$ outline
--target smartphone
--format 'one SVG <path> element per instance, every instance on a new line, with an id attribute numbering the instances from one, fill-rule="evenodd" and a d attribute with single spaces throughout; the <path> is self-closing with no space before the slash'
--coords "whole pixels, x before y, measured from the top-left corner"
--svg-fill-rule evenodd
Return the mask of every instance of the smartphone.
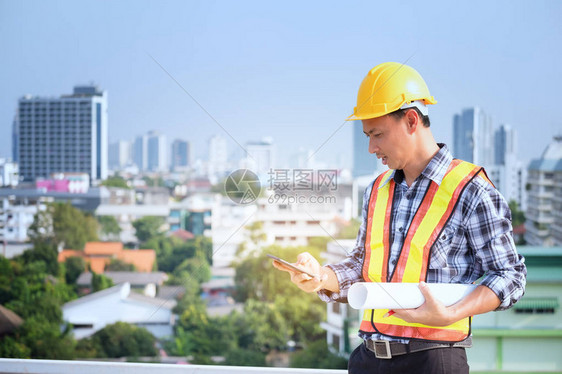
<path id="1" fill-rule="evenodd" d="M 318 278 L 318 275 L 315 275 L 310 273 L 303 269 L 296 266 L 291 263 L 276 256 L 269 254 L 267 254 L 267 256 L 278 262 L 283 264 L 288 267 L 298 272 L 303 273 L 313 278 Z"/>

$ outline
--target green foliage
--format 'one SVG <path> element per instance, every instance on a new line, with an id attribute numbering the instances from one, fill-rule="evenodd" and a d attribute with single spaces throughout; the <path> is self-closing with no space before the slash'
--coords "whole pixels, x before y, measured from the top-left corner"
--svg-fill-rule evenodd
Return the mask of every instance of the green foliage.
<path id="1" fill-rule="evenodd" d="M 205 237 L 197 237 L 192 240 L 184 241 L 178 238 L 172 237 L 166 237 L 163 235 L 157 235 L 145 242 L 143 246 L 146 248 L 155 249 L 158 261 L 158 270 L 170 273 L 176 273 L 179 271 L 187 270 L 201 282 L 207 281 L 210 276 L 210 270 L 209 266 L 212 262 L 212 243 L 210 239 Z"/>
<path id="2" fill-rule="evenodd" d="M 135 265 L 127 263 L 119 259 L 113 258 L 115 259 L 111 259 L 110 263 L 105 266 L 105 271 L 136 271 Z"/>
<path id="3" fill-rule="evenodd" d="M 31 357 L 37 359 L 70 359 L 74 358 L 75 341 L 69 333 L 68 329 L 63 332 L 60 331 L 60 324 L 48 321 L 39 315 L 35 315 L 27 318 L 21 328 L 21 333 L 24 337 L 22 340 L 26 346 L 30 348 Z"/>
<path id="4" fill-rule="evenodd" d="M 235 366 L 243 366 L 266 367 L 266 356 L 263 352 L 251 350 L 236 348 L 227 352 L 225 356 L 225 364 Z"/>
<path id="5" fill-rule="evenodd" d="M 65 275 L 66 283 L 70 285 L 75 284 L 80 274 L 86 270 L 86 264 L 83 258 L 77 256 L 73 256 L 66 259 L 65 263 L 66 271 Z"/>
<path id="6" fill-rule="evenodd" d="M 0 337 L 0 357 L 67 359 L 73 358 L 74 352 L 74 340 L 68 333 L 67 329 L 61 332 L 62 316 L 60 305 L 76 297 L 71 287 L 64 282 L 64 276 L 57 273 L 52 265 L 52 248 L 47 245 L 40 245 L 11 260 L 0 258 L 0 303 L 21 317 L 25 322 L 10 336 Z"/>
<path id="7" fill-rule="evenodd" d="M 166 183 L 164 181 L 161 177 L 153 178 L 146 176 L 145 176 L 141 179 L 143 179 L 148 187 L 166 187 Z"/>
<path id="8" fill-rule="evenodd" d="M 128 185 L 126 180 L 122 177 L 118 175 L 117 175 L 110 177 L 105 180 L 100 184 L 107 187 L 115 187 L 119 188 L 130 189 L 129 185 Z"/>
<path id="9" fill-rule="evenodd" d="M 90 215 L 88 215 L 75 208 L 69 203 L 52 203 L 47 205 L 46 209 L 37 213 L 32 224 L 28 230 L 28 235 L 31 241 L 34 245 L 45 244 L 56 246 L 63 244 L 65 248 L 82 250 L 87 241 L 97 241 L 98 237 L 97 233 L 98 229 L 97 221 Z"/>
<path id="10" fill-rule="evenodd" d="M 512 223 L 513 227 L 520 225 L 525 223 L 525 215 L 524 211 L 520 210 L 518 204 L 515 200 L 510 200 L 509 203 L 509 207 L 511 211 L 512 217 Z"/>
<path id="11" fill-rule="evenodd" d="M 96 273 L 92 271 L 92 278 L 91 282 L 92 292 L 96 292 L 114 286 L 112 279 L 102 274 L 96 274 Z"/>
<path id="12" fill-rule="evenodd" d="M 46 272 L 52 275 L 57 275 L 59 270 L 58 257 L 58 253 L 56 247 L 50 243 L 36 243 L 33 248 L 27 250 L 23 252 L 21 256 L 24 262 L 28 264 L 34 262 L 43 262 L 46 268 Z"/>
<path id="13" fill-rule="evenodd" d="M 80 350 L 90 353 L 91 355 L 94 350 L 96 357 L 117 358 L 124 357 L 156 356 L 157 352 L 155 345 L 156 339 L 148 330 L 123 322 L 119 322 L 109 325 L 95 333 L 89 340 L 80 345 Z"/>
<path id="14" fill-rule="evenodd" d="M 0 357 L 5 358 L 22 358 L 27 359 L 31 358 L 31 349 L 17 339 L 11 336 L 4 336 L 0 338 Z"/>
<path id="15" fill-rule="evenodd" d="M 246 302 L 246 307 L 251 306 L 245 313 L 250 313 L 258 308 L 256 301 L 262 302 L 268 305 L 281 316 L 284 326 L 275 326 L 276 317 L 270 315 L 265 323 L 272 330 L 284 331 L 286 334 L 284 342 L 291 340 L 299 342 L 311 341 L 322 338 L 324 333 L 319 326 L 319 322 L 325 319 L 326 313 L 325 303 L 320 300 L 315 294 L 307 294 L 302 292 L 291 282 L 288 274 L 277 271 L 271 264 L 271 260 L 265 254 L 270 253 L 294 262 L 298 254 L 306 251 L 318 259 L 322 248 L 313 246 L 280 248 L 276 246 L 271 246 L 249 256 L 236 265 L 236 272 L 235 279 L 237 290 L 237 300 Z M 262 342 L 268 341 L 269 346 L 280 338 L 275 335 L 277 331 L 269 331 L 270 336 Z M 256 315 L 252 317 L 249 323 L 263 318 Z M 268 310 L 261 305 L 261 312 L 266 315 Z M 261 338 L 254 338 L 259 342 Z"/>
<path id="16" fill-rule="evenodd" d="M 139 242 L 143 243 L 159 235 L 160 233 L 160 227 L 163 225 L 164 221 L 161 217 L 153 216 L 148 216 L 137 219 L 133 222 L 133 226 L 136 231 L 136 236 Z"/>
<path id="17" fill-rule="evenodd" d="M 121 229 L 115 217 L 111 216 L 98 216 L 97 218 L 100 228 L 101 234 L 114 239 L 118 239 L 120 232 L 121 234 Z"/>
<path id="18" fill-rule="evenodd" d="M 294 354 L 291 358 L 290 366 L 294 368 L 304 368 L 327 369 L 347 369 L 347 360 L 330 352 L 330 351 L 325 340 L 319 340 L 310 344 L 303 350 Z"/>

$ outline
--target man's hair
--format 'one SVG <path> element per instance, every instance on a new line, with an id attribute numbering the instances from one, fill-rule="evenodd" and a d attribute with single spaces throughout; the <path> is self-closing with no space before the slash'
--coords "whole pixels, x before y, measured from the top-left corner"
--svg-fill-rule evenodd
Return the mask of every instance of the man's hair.
<path id="1" fill-rule="evenodd" d="M 430 127 L 430 120 L 428 115 L 424 116 L 418 108 L 414 107 L 410 108 L 402 109 L 389 113 L 388 115 L 393 117 L 395 120 L 399 120 L 403 118 L 407 110 L 413 109 L 414 110 L 418 113 L 418 115 L 421 119 L 424 127 Z"/>

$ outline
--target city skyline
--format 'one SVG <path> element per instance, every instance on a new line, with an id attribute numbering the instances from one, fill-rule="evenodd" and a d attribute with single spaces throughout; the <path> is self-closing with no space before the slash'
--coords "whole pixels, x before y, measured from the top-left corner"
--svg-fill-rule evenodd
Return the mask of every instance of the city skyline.
<path id="1" fill-rule="evenodd" d="M 93 80 L 109 93 L 109 142 L 126 139 L 133 129 L 141 133 L 156 129 L 172 138 L 184 138 L 192 143 L 194 158 L 204 158 L 206 140 L 219 133 L 227 139 L 229 149 L 242 149 L 244 144 L 268 136 L 273 137 L 278 147 L 278 159 L 287 159 L 301 149 L 313 150 L 315 160 L 352 165 L 352 124 L 343 121 L 353 108 L 359 83 L 370 68 L 383 61 L 407 62 L 421 73 L 438 103 L 429 109 L 436 140 L 452 145 L 451 117 L 463 108 L 477 106 L 497 117 L 498 122 L 511 124 L 526 141 L 520 148 L 524 163 L 539 155 L 560 128 L 555 106 L 545 105 L 544 97 L 554 97 L 561 82 L 557 64 L 561 52 L 551 46 L 560 44 L 562 34 L 557 20 L 562 11 L 562 4 L 542 2 L 448 4 L 440 2 L 420 7 L 406 2 L 398 13 L 393 5 L 362 2 L 319 8 L 313 4 L 300 4 L 298 13 L 290 3 L 283 7 L 258 3 L 169 2 L 164 6 L 143 2 L 115 2 L 100 7 L 95 3 L 77 4 L 68 1 L 16 2 L 1 1 L 0 6 L 0 44 L 4 64 L 0 77 L 5 84 L 0 94 L 0 157 L 11 156 L 10 133 L 17 99 L 28 93 L 40 96 L 50 96 L 67 91 L 75 85 Z M 387 14 L 376 23 L 368 22 L 375 12 Z"/>

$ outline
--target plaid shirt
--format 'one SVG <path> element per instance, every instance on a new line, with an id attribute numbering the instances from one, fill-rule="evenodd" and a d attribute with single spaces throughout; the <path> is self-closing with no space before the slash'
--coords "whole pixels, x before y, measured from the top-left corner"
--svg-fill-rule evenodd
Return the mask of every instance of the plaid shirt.
<path id="1" fill-rule="evenodd" d="M 526 270 L 523 257 L 517 254 L 512 236 L 511 213 L 507 203 L 501 194 L 482 178 L 478 177 L 471 181 L 459 199 L 459 203 L 444 231 L 434 244 L 427 272 L 427 283 L 457 283 L 470 284 L 482 277 L 480 284 L 489 287 L 502 302 L 497 310 L 503 310 L 512 306 L 524 293 L 526 278 Z M 411 221 L 431 181 L 440 184 L 453 158 L 445 144 L 439 144 L 441 149 L 430 161 L 419 177 L 408 188 L 402 170 L 395 170 L 392 175 L 396 184 L 393 206 L 393 230 L 390 234 L 391 249 L 388 274 L 392 274 Z M 318 293 L 321 299 L 328 301 L 347 302 L 347 291 L 353 283 L 363 281 L 362 274 L 368 205 L 373 183 L 365 191 L 363 198 L 362 220 L 355 247 L 351 253 L 340 263 L 328 265 L 335 273 L 338 278 L 340 293 L 333 293 L 323 290 Z M 383 339 L 407 343 L 408 339 L 396 339 L 377 334 L 359 334 L 362 339 Z"/>

